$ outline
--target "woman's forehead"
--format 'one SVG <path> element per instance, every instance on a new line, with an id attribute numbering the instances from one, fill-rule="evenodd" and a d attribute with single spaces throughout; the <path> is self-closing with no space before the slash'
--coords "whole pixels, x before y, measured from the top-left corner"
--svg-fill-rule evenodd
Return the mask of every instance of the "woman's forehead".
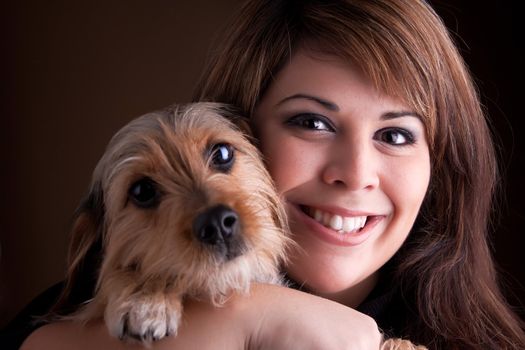
<path id="1" fill-rule="evenodd" d="M 351 58 L 338 56 L 330 52 L 325 52 L 320 48 L 302 47 L 295 51 L 288 61 L 277 73 L 272 76 L 272 81 L 265 93 L 279 94 L 283 99 L 295 95 L 307 95 L 313 91 L 317 94 L 325 95 L 347 93 L 357 90 L 366 89 L 368 94 L 374 94 L 378 100 L 384 99 L 394 101 L 399 105 L 403 105 L 407 108 L 411 106 L 397 95 L 388 94 L 386 88 L 378 87 L 368 74 Z"/>

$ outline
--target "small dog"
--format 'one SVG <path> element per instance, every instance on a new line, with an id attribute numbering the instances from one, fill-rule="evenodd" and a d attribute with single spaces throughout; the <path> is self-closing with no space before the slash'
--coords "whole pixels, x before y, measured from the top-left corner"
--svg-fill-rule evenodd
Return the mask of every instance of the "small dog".
<path id="1" fill-rule="evenodd" d="M 90 274 L 97 273 L 94 296 L 70 318 L 85 321 L 103 318 L 111 335 L 124 339 L 135 339 L 147 343 L 176 333 L 181 320 L 183 298 L 187 296 L 208 300 L 216 305 L 223 304 L 232 291 L 248 292 L 251 282 L 281 283 L 280 266 L 284 260 L 286 247 L 290 241 L 286 234 L 285 212 L 257 150 L 247 137 L 246 123 L 227 106 L 213 103 L 195 103 L 148 114 L 130 122 L 113 137 L 95 169 L 89 194 L 79 209 L 73 228 L 67 286 L 62 299 L 71 299 L 72 291 Z M 81 271 L 89 266 L 87 274 Z"/>

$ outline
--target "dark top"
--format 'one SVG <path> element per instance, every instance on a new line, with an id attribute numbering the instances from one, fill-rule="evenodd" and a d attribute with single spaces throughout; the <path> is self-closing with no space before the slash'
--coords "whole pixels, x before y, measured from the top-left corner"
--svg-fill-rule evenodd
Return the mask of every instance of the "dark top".
<path id="1" fill-rule="evenodd" d="M 47 323 L 39 318 L 47 314 L 51 307 L 57 300 L 63 287 L 63 282 L 60 282 L 49 288 L 38 296 L 27 305 L 5 328 L 0 331 L 0 348 L 5 350 L 18 349 L 26 338 L 35 330 Z"/>
<path id="2" fill-rule="evenodd" d="M 403 330 L 410 319 L 406 304 L 403 300 L 397 288 L 392 288 L 392 285 L 387 283 L 380 283 L 370 294 L 367 298 L 357 309 L 375 319 L 382 332 L 388 337 L 402 337 Z M 51 307 L 56 301 L 63 287 L 63 282 L 60 282 L 48 289 L 38 296 L 23 309 L 4 329 L 0 331 L 0 347 L 5 350 L 18 349 L 26 338 L 34 331 L 47 323 L 38 317 L 45 315 Z M 291 282 L 290 287 L 298 289 L 303 289 Z"/>

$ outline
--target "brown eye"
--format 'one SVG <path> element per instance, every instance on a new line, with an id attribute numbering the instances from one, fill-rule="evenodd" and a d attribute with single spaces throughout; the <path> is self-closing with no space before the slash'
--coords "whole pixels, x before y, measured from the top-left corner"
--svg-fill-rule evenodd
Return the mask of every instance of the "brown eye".
<path id="1" fill-rule="evenodd" d="M 157 188 L 157 184 L 151 179 L 146 177 L 137 181 L 130 186 L 128 193 L 129 197 L 135 205 L 141 208 L 150 208 L 154 207 L 158 204 L 159 196 L 159 192 Z"/>
<path id="2" fill-rule="evenodd" d="M 404 146 L 414 144 L 416 140 L 413 134 L 409 131 L 404 129 L 398 128 L 387 128 L 385 129 L 379 130 L 376 134 L 375 138 L 380 141 L 393 146 Z"/>
<path id="3" fill-rule="evenodd" d="M 212 146 L 210 150 L 210 163 L 213 168 L 222 172 L 229 172 L 234 164 L 234 148 L 230 144 L 224 143 L 219 143 Z"/>
<path id="4" fill-rule="evenodd" d="M 334 132 L 335 130 L 330 121 L 326 117 L 319 115 L 311 113 L 303 113 L 292 117 L 285 122 L 288 125 L 308 130 L 309 131 Z"/>

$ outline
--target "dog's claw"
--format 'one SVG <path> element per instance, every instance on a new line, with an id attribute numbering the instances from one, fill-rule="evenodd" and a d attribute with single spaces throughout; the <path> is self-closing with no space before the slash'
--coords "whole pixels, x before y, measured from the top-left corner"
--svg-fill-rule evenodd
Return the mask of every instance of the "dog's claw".
<path id="1" fill-rule="evenodd" d="M 116 307 L 106 311 L 106 322 L 110 332 L 121 340 L 133 340 L 145 343 L 149 343 L 160 340 L 176 333 L 181 313 L 175 304 L 154 302 L 148 296 L 143 296 L 138 300 L 128 301 L 119 308 Z"/>
<path id="2" fill-rule="evenodd" d="M 129 325 L 129 315 L 127 314 L 123 317 L 122 326 L 122 331 L 119 333 L 118 338 L 123 341 L 130 340 L 134 340 L 139 341 L 145 343 L 149 343 L 153 342 L 158 341 L 171 334 L 168 330 L 162 335 L 157 335 L 155 328 L 147 328 L 143 333 L 131 331 Z"/>

